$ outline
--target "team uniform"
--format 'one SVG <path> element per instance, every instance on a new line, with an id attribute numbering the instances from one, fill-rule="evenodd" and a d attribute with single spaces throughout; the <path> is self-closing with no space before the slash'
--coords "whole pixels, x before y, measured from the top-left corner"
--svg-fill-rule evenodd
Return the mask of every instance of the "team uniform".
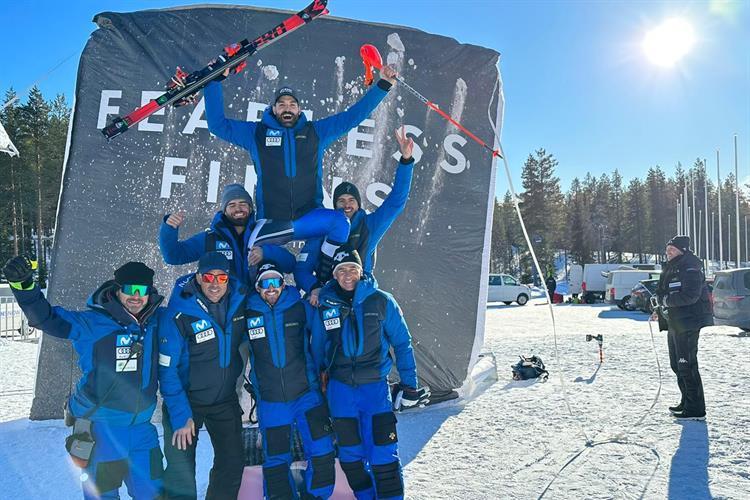
<path id="1" fill-rule="evenodd" d="M 417 387 L 416 367 L 409 331 L 400 309 L 391 295 L 378 289 L 373 279 L 365 276 L 357 285 L 351 298 L 332 280 L 320 292 L 319 316 L 313 328 L 312 348 L 316 366 L 330 375 L 326 393 L 339 449 L 339 460 L 357 499 L 386 498 L 403 498 L 403 479 L 397 448 L 396 418 L 393 410 L 387 378 L 393 363 L 388 349 L 393 349 L 401 382 L 409 387 Z"/>
<path id="2" fill-rule="evenodd" d="M 292 435 L 294 426 L 299 432 L 308 464 L 305 475 L 305 483 L 308 492 L 316 497 L 328 498 L 333 492 L 335 477 L 335 457 L 328 409 L 319 389 L 317 375 L 309 348 L 310 328 L 316 313 L 309 304 L 301 300 L 299 291 L 291 286 L 286 286 L 275 304 L 271 306 L 258 294 L 251 295 L 247 304 L 246 319 L 250 350 L 251 378 L 257 402 L 257 412 L 265 459 L 263 466 L 264 490 L 268 498 L 297 498 L 290 472 Z"/>

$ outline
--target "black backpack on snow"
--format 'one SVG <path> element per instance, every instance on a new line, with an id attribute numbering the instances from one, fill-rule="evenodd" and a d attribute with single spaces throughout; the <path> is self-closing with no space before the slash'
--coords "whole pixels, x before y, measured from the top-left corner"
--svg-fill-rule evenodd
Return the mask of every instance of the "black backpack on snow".
<path id="1" fill-rule="evenodd" d="M 533 354 L 531 357 L 519 356 L 520 360 L 515 365 L 511 365 L 513 379 L 516 380 L 539 379 L 544 382 L 548 379 L 549 374 L 541 358 Z"/>

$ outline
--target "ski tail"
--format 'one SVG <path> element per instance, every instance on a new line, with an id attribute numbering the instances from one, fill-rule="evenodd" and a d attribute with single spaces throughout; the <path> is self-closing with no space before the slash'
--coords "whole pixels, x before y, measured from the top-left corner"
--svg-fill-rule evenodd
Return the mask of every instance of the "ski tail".
<path id="1" fill-rule="evenodd" d="M 100 131 L 109 140 L 123 133 L 133 126 L 168 105 L 178 106 L 192 101 L 191 97 L 213 80 L 223 80 L 223 72 L 229 69 L 236 73 L 240 72 L 245 67 L 247 59 L 253 54 L 321 16 L 329 13 L 327 6 L 328 0 L 314 0 L 307 7 L 286 19 L 270 30 L 262 34 L 250 42 L 246 39 L 225 47 L 221 54 L 214 63 L 186 75 L 179 67 L 177 75 L 184 84 L 179 85 L 169 84 L 164 94 L 122 117 L 116 117 L 105 127 Z"/>

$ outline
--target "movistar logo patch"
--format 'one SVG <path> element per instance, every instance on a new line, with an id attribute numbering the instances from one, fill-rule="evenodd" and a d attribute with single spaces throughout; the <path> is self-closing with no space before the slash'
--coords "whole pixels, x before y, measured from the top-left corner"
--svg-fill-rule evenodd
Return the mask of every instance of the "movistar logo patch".
<path id="1" fill-rule="evenodd" d="M 270 127 L 267 131 L 266 136 L 269 137 L 281 137 L 282 135 L 282 131 L 280 130 L 270 129 Z"/>
<path id="2" fill-rule="evenodd" d="M 209 321 L 204 319 L 191 323 L 191 325 L 193 332 L 197 334 L 198 333 L 202 331 L 206 330 L 211 327 L 211 325 Z"/>
<path id="3" fill-rule="evenodd" d="M 334 257 L 334 261 L 336 262 L 340 262 L 344 260 L 345 258 L 350 256 L 350 253 L 345 251 L 337 253 Z"/>
<path id="4" fill-rule="evenodd" d="M 251 328 L 255 328 L 264 326 L 263 317 L 261 316 L 256 316 L 258 317 L 249 318 L 248 321 L 248 326 Z"/>
<path id="5" fill-rule="evenodd" d="M 222 241 L 217 241 L 216 244 L 216 249 L 219 250 L 223 250 L 230 249 L 230 244 L 226 242 Z"/>
<path id="6" fill-rule="evenodd" d="M 133 342 L 133 338 L 129 335 L 117 335 L 116 344 L 117 347 L 122 347 L 131 346 Z"/>
<path id="7" fill-rule="evenodd" d="M 330 309 L 325 309 L 323 312 L 323 318 L 325 319 L 329 319 L 339 317 L 340 315 L 338 308 L 332 308 Z"/>

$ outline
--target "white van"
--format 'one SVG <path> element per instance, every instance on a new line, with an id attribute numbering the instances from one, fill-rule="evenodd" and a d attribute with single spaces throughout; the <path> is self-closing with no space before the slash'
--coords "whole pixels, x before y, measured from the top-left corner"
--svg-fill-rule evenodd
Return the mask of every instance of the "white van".
<path id="1" fill-rule="evenodd" d="M 658 277 L 660 271 L 650 270 L 612 270 L 608 274 L 605 297 L 607 303 L 615 304 L 622 309 L 626 309 L 630 296 L 630 292 L 635 285 L 642 280 L 652 279 L 654 277 Z"/>
<path id="2" fill-rule="evenodd" d="M 585 264 L 583 272 L 583 280 L 582 285 L 583 301 L 587 303 L 593 303 L 597 299 L 604 300 L 605 296 L 607 280 L 607 273 L 611 271 L 620 269 L 629 270 L 633 270 L 633 268 L 625 264 Z"/>
<path id="3" fill-rule="evenodd" d="M 526 304 L 531 296 L 531 291 L 528 286 L 520 284 L 516 279 L 509 275 L 505 274 L 489 274 L 488 298 L 488 302 L 502 302 L 509 306 L 513 301 L 522 306 Z"/>
<path id="4" fill-rule="evenodd" d="M 568 293 L 575 296 L 579 295 L 582 291 L 583 275 L 583 266 L 576 264 L 572 264 L 569 268 L 569 281 Z"/>

